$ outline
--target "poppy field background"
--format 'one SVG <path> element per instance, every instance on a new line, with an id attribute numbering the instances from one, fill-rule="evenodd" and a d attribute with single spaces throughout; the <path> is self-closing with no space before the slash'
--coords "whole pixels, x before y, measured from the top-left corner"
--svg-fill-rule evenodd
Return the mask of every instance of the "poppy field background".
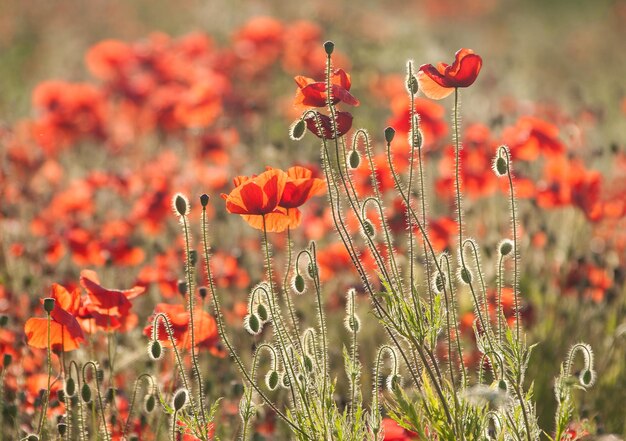
<path id="1" fill-rule="evenodd" d="M 345 131 L 365 127 L 382 147 L 385 127 L 395 127 L 396 167 L 406 170 L 410 114 L 405 84 L 407 59 L 419 65 L 447 60 L 460 48 L 471 48 L 483 58 L 478 80 L 462 92 L 462 178 L 465 195 L 465 228 L 483 248 L 487 278 L 495 279 L 496 246 L 509 230 L 507 190 L 491 169 L 497 146 L 507 144 L 514 162 L 520 223 L 522 321 L 530 343 L 538 342 L 529 365 L 541 429 L 551 432 L 555 405 L 553 383 L 568 347 L 584 339 L 595 350 L 597 382 L 581 397 L 569 440 L 587 431 L 626 436 L 626 256 L 626 61 L 619 46 L 626 35 L 626 2 L 462 0 L 296 2 L 264 1 L 205 2 L 188 0 L 178 2 L 137 0 L 122 2 L 60 0 L 54 3 L 4 1 L 0 7 L 0 315 L 0 348 L 3 354 L 1 439 L 17 439 L 35 431 L 48 381 L 46 315 L 41 298 L 55 297 L 53 350 L 66 349 L 63 357 L 52 356 L 55 377 L 71 361 L 96 360 L 106 372 L 105 389 L 114 385 L 116 414 L 125 422 L 135 380 L 149 371 L 168 393 L 178 386 L 170 354 L 156 364 L 146 353 L 155 315 L 168 313 L 181 349 L 196 348 L 210 403 L 222 397 L 212 431 L 222 439 L 234 439 L 240 427 L 238 412 L 242 380 L 219 336 L 209 298 L 198 297 L 195 342 L 191 344 L 184 294 L 184 242 L 171 202 L 179 191 L 189 197 L 191 236 L 200 243 L 201 194 L 206 194 L 212 253 L 211 268 L 232 342 L 249 358 L 249 348 L 262 340 L 243 331 L 249 291 L 264 278 L 261 235 L 243 210 L 227 202 L 243 176 L 266 174 L 311 179 L 309 191 L 288 209 L 291 239 L 298 250 L 315 240 L 334 376 L 341 378 L 346 290 L 357 288 L 356 308 L 362 323 L 360 356 L 366 379 L 371 379 L 374 349 L 386 341 L 334 226 L 321 178 L 319 139 L 311 119 L 303 142 L 289 139 L 290 127 L 308 104 L 297 92 L 309 81 L 323 81 L 326 57 L 323 42 L 335 41 L 334 65 L 350 75 L 340 80 L 341 108 L 353 118 Z M 451 98 L 435 101 L 420 94 L 414 106 L 421 119 L 431 239 L 437 252 L 456 249 Z M 388 221 L 395 233 L 405 230 L 402 202 L 392 196 L 394 183 L 382 149 L 373 158 L 381 191 L 388 195 Z M 137 415 L 130 420 L 140 440 L 166 439 L 168 422 L 153 416 Z M 287 429 L 264 407 L 254 423 L 255 439 L 288 439 Z M 288 240 L 281 224 L 268 234 L 281 280 Z M 473 346 L 471 303 L 461 300 L 459 323 L 466 346 Z M 299 320 L 313 326 L 310 297 L 293 296 Z M 63 414 L 63 405 L 54 396 L 64 383 L 55 380 L 46 413 L 50 422 Z M 386 440 L 402 440 L 414 437 L 385 418 Z M 371 173 L 360 167 L 352 174 L 357 191 L 367 192 Z M 503 301 L 506 318 L 513 319 L 513 293 L 504 289 Z M 467 364 L 478 364 L 478 351 L 467 351 Z M 364 266 L 374 269 L 375 263 L 365 255 Z M 339 380 L 338 396 L 348 393 Z M 199 264 L 199 286 L 206 275 Z M 112 426 L 113 439 L 123 436 Z"/>

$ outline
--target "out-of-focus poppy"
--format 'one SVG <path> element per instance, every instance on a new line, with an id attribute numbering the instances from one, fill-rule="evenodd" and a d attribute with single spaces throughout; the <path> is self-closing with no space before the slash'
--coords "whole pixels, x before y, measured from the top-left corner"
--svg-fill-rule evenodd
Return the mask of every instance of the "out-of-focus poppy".
<path id="1" fill-rule="evenodd" d="M 471 50 L 463 48 L 456 52 L 454 64 L 450 65 L 443 63 L 438 63 L 436 67 L 431 64 L 422 65 L 419 70 L 417 77 L 420 90 L 428 97 L 432 99 L 441 99 L 446 97 L 452 93 L 456 88 L 471 86 L 476 79 L 482 66 L 482 58 Z"/>
<path id="2" fill-rule="evenodd" d="M 191 348 L 190 325 L 190 320 L 189 313 L 182 304 L 170 304 L 160 303 L 155 306 L 154 314 L 148 319 L 148 324 L 144 329 L 144 334 L 152 339 L 153 327 L 153 320 L 156 315 L 160 313 L 167 315 L 177 347 L 182 348 Z M 218 339 L 218 333 L 215 319 L 208 313 L 200 308 L 196 308 L 194 312 L 194 336 L 196 346 L 204 346 L 217 343 Z M 159 321 L 157 332 L 158 336 L 158 340 L 162 342 L 165 347 L 172 347 L 163 321 Z"/>
<path id="3" fill-rule="evenodd" d="M 268 232 L 282 232 L 288 227 L 289 219 L 286 214 L 286 210 L 278 205 L 283 195 L 288 176 L 284 171 L 277 169 L 270 169 L 257 176 L 248 177 L 240 176 L 234 179 L 235 188 L 228 194 L 221 195 L 226 202 L 226 208 L 230 213 L 239 214 L 254 228 L 263 229 L 264 224 Z"/>
<path id="4" fill-rule="evenodd" d="M 83 287 L 88 293 L 88 301 L 85 302 L 86 313 L 81 314 L 86 318 L 94 319 L 97 326 L 102 329 L 107 331 L 115 329 L 125 331 L 137 323 L 136 315 L 130 312 L 132 305 L 130 301 L 145 292 L 145 287 L 137 286 L 127 290 L 108 289 L 101 286 L 98 276 L 94 271 L 84 269 L 81 273 L 80 282 Z M 88 327 L 89 331 L 94 329 L 92 327 Z"/>
<path id="5" fill-rule="evenodd" d="M 536 117 L 528 116 L 523 116 L 518 119 L 515 125 L 506 128 L 503 132 L 503 139 L 505 144 L 509 146 L 512 158 L 527 161 L 533 161 L 541 154 L 552 156 L 562 155 L 565 150 L 565 146 L 559 138 L 559 128 L 555 125 L 549 122 Z"/>
<path id="6" fill-rule="evenodd" d="M 417 439 L 417 434 L 403 428 L 396 423 L 393 419 L 387 417 L 382 420 L 382 427 L 384 435 L 384 441 L 408 441 Z"/>
<path id="7" fill-rule="evenodd" d="M 353 118 L 349 112 L 337 111 L 336 114 L 336 133 L 333 132 L 333 125 L 329 116 L 316 112 L 315 111 L 316 116 L 308 115 L 305 120 L 308 129 L 319 138 L 328 139 L 334 139 L 344 135 L 351 129 Z M 321 130 L 318 127 L 318 117 Z"/>
<path id="8" fill-rule="evenodd" d="M 296 93 L 295 104 L 308 107 L 326 107 L 327 101 L 326 81 L 316 81 L 310 78 L 302 76 L 296 76 L 295 80 L 299 88 Z M 336 69 L 333 73 L 331 79 L 332 104 L 336 104 L 340 102 L 354 106 L 359 106 L 359 100 L 350 94 L 351 82 L 350 76 L 342 69 Z"/>
<path id="9" fill-rule="evenodd" d="M 52 350 L 56 352 L 65 352 L 77 349 L 84 340 L 84 336 L 79 323 L 73 314 L 77 313 L 81 303 L 81 297 L 80 290 L 76 289 L 71 292 L 67 291 L 63 286 L 56 284 L 52 284 L 50 296 L 55 300 L 54 307 L 50 314 L 51 318 L 50 323 L 50 345 Z M 44 349 L 48 347 L 48 318 L 30 318 L 25 324 L 25 332 L 27 339 L 27 343 L 32 347 Z"/>

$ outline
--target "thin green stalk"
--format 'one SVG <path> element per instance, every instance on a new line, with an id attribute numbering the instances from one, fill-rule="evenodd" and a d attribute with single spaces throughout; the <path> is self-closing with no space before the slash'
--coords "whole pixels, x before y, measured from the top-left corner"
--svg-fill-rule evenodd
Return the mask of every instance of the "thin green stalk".
<path id="1" fill-rule="evenodd" d="M 52 370 L 51 361 L 51 313 L 47 311 L 47 388 L 38 426 L 37 433 L 41 439 L 43 429 L 44 421 L 46 418 L 47 410 L 49 403 L 51 383 Z"/>

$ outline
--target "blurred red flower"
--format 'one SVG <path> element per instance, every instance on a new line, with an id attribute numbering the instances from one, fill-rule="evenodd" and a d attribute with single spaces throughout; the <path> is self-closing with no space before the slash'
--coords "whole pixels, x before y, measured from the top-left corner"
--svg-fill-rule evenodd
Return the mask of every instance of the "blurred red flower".
<path id="1" fill-rule="evenodd" d="M 295 80 L 298 86 L 298 90 L 296 91 L 295 104 L 310 107 L 326 107 L 327 103 L 326 81 L 321 81 L 317 82 L 310 78 L 302 76 L 296 76 Z M 354 106 L 360 105 L 359 100 L 350 94 L 351 82 L 350 76 L 342 69 L 337 69 L 332 73 L 331 81 L 332 105 L 341 102 Z"/>
<path id="2" fill-rule="evenodd" d="M 50 341 L 51 349 L 56 352 L 65 352 L 77 349 L 84 340 L 84 335 L 79 323 L 75 317 L 81 305 L 81 294 L 79 289 L 74 289 L 71 293 L 61 285 L 57 284 L 53 284 L 51 288 L 50 297 L 56 300 L 54 306 L 50 314 L 51 318 L 50 325 Z M 27 343 L 32 347 L 44 349 L 48 347 L 48 318 L 30 318 L 25 324 L 24 330 L 27 338 Z"/>
<path id="3" fill-rule="evenodd" d="M 183 304 L 170 304 L 160 303 L 155 306 L 153 314 L 148 320 L 148 324 L 144 329 L 144 334 L 152 339 L 153 325 L 153 321 L 155 316 L 160 313 L 166 314 L 169 319 L 177 347 L 187 349 L 191 347 L 190 328 L 189 324 L 190 320 L 189 313 Z M 215 319 L 207 312 L 197 307 L 194 312 L 194 334 L 196 346 L 213 346 L 217 343 L 219 338 Z M 164 347 L 172 347 L 163 321 L 159 321 L 157 332 L 158 334 L 158 340 L 162 342 Z"/>
<path id="4" fill-rule="evenodd" d="M 332 139 L 345 135 L 351 128 L 353 117 L 349 112 L 336 111 L 336 125 L 337 133 L 333 135 L 333 125 L 330 117 L 315 111 L 321 126 L 321 130 L 318 129 L 317 122 L 317 118 L 310 114 L 305 120 L 308 129 L 319 138 Z"/>
<path id="5" fill-rule="evenodd" d="M 432 99 L 441 99 L 451 94 L 456 88 L 463 87 L 468 87 L 474 83 L 480 71 L 482 64 L 482 58 L 471 50 L 463 48 L 456 52 L 454 64 L 450 65 L 443 63 L 438 63 L 436 67 L 431 64 L 426 64 L 421 66 L 417 76 L 420 90 L 428 97 Z"/>

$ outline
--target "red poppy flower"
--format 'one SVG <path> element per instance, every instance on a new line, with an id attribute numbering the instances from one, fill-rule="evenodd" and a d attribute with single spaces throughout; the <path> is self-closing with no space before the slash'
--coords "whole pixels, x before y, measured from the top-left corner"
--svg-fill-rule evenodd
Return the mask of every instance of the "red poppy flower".
<path id="1" fill-rule="evenodd" d="M 326 107 L 327 103 L 326 81 L 317 82 L 310 78 L 302 76 L 296 76 L 295 80 L 299 88 L 296 93 L 295 104 L 310 107 Z M 351 82 L 350 75 L 346 73 L 343 69 L 336 69 L 333 73 L 331 78 L 332 104 L 336 104 L 342 102 L 349 105 L 356 106 L 360 104 L 358 99 L 357 99 L 349 93 L 351 86 Z"/>
<path id="2" fill-rule="evenodd" d="M 62 286 L 54 283 L 51 288 L 50 297 L 55 299 L 54 307 L 51 313 L 50 332 L 50 343 L 52 351 L 61 351 L 65 352 L 77 349 L 84 340 L 84 336 L 79 323 L 73 314 L 76 314 L 80 306 L 81 296 L 79 289 L 75 289 L 70 293 Z M 24 328 L 27 339 L 27 343 L 32 347 L 44 349 L 48 347 L 48 318 L 30 318 L 26 323 Z"/>
<path id="3" fill-rule="evenodd" d="M 316 113 L 319 118 L 322 129 L 321 134 L 317 126 L 316 117 L 309 115 L 305 120 L 308 129 L 319 138 L 329 139 L 333 139 L 344 135 L 351 129 L 353 117 L 349 112 L 337 111 L 336 116 L 337 135 L 333 137 L 333 129 L 330 117 L 317 112 Z"/>
<path id="4" fill-rule="evenodd" d="M 144 329 L 144 334 L 152 339 L 153 325 L 153 319 L 156 314 L 163 313 L 168 316 L 176 342 L 176 346 L 180 348 L 191 348 L 191 343 L 189 321 L 189 313 L 182 304 L 170 304 L 160 303 L 156 305 L 153 315 L 148 319 L 148 324 Z M 215 319 L 208 313 L 200 308 L 197 308 L 194 313 L 194 334 L 196 346 L 205 345 L 211 345 L 217 343 L 218 339 L 218 333 Z M 158 339 L 162 342 L 165 347 L 172 347 L 163 321 L 159 321 L 158 328 Z"/>
<path id="5" fill-rule="evenodd" d="M 401 427 L 394 420 L 390 418 L 384 418 L 382 422 L 382 427 L 384 435 L 384 441 L 408 441 L 413 440 L 418 438 L 416 434 Z"/>
<path id="6" fill-rule="evenodd" d="M 461 49 L 455 53 L 455 60 L 453 64 L 438 63 L 436 67 L 431 64 L 426 64 L 421 66 L 417 76 L 420 89 L 423 91 L 426 96 L 432 99 L 441 99 L 451 94 L 456 88 L 463 87 L 468 87 L 474 83 L 480 71 L 482 64 L 482 58 L 470 49 Z"/>
<path id="7" fill-rule="evenodd" d="M 233 180 L 236 187 L 228 194 L 221 195 L 226 202 L 226 208 L 230 213 L 239 214 L 254 228 L 262 229 L 264 223 L 268 232 L 281 232 L 287 228 L 289 220 L 286 214 L 286 210 L 278 205 L 282 197 L 287 179 L 287 175 L 284 171 L 277 169 L 270 169 L 258 176 L 254 175 L 250 178 L 241 175 Z"/>
<path id="8" fill-rule="evenodd" d="M 107 331 L 115 329 L 122 330 L 127 330 L 137 322 L 136 315 L 130 312 L 132 305 L 130 301 L 145 292 L 145 287 L 136 286 L 128 290 L 122 290 L 108 289 L 101 286 L 97 274 L 93 271 L 84 269 L 81 273 L 80 282 L 83 287 L 88 293 L 88 300 L 85 304 L 85 309 L 82 313 L 83 317 L 87 319 L 91 318 L 95 320 L 97 326 Z"/>

